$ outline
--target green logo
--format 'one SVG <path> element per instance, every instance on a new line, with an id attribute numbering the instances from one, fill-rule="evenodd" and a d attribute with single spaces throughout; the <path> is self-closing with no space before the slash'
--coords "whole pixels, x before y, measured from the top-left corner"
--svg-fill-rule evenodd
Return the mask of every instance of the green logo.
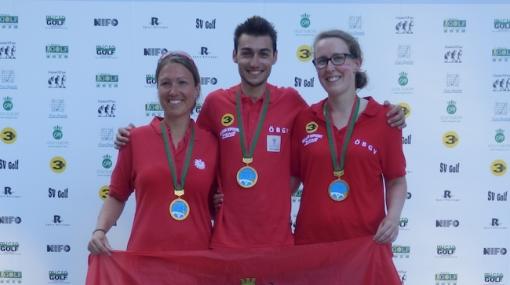
<path id="1" fill-rule="evenodd" d="M 113 164 L 111 159 L 111 155 L 107 155 L 109 154 L 105 155 L 104 154 L 102 164 L 103 168 L 107 169 L 111 168 Z"/>
<path id="2" fill-rule="evenodd" d="M 498 143 L 503 143 L 505 140 L 504 130 L 500 129 L 498 129 L 496 130 L 495 141 Z"/>
<path id="3" fill-rule="evenodd" d="M 309 27 L 311 23 L 310 19 L 310 15 L 305 13 L 306 14 L 301 15 L 301 18 L 300 23 L 301 27 L 306 28 L 308 28 Z"/>
<path id="4" fill-rule="evenodd" d="M 10 97 L 4 97 L 3 108 L 5 111 L 9 111 L 13 109 L 13 107 L 12 98 Z"/>
<path id="5" fill-rule="evenodd" d="M 447 113 L 451 115 L 455 114 L 457 110 L 456 103 L 456 102 L 452 100 L 447 103 L 448 104 L 446 109 Z"/>
<path id="6" fill-rule="evenodd" d="M 53 137 L 55 140 L 59 140 L 63 138 L 63 136 L 62 127 L 60 126 L 56 126 L 54 127 L 53 128 L 53 134 L 52 132 Z"/>
<path id="7" fill-rule="evenodd" d="M 408 79 L 407 74 L 406 72 L 402 72 L 399 74 L 398 83 L 401 86 L 406 86 L 408 83 Z"/>

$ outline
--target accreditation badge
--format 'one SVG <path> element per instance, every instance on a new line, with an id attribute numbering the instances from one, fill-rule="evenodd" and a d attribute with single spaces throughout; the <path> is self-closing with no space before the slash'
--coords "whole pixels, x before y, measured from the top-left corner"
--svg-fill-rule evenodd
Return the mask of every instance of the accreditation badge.
<path id="1" fill-rule="evenodd" d="M 170 205 L 169 207 L 169 211 L 172 218 L 178 221 L 180 221 L 185 220 L 188 216 L 190 211 L 190 207 L 188 203 L 183 199 L 182 198 L 178 198 L 174 200 L 173 200 Z"/>
<path id="2" fill-rule="evenodd" d="M 247 165 L 243 167 L 237 172 L 237 181 L 240 186 L 244 188 L 249 188 L 253 187 L 256 184 L 258 177 L 257 171 L 252 167 Z"/>
<path id="3" fill-rule="evenodd" d="M 328 188 L 328 193 L 330 198 L 335 201 L 338 202 L 345 200 L 348 196 L 349 192 L 349 186 L 347 182 L 341 179 L 337 179 L 330 183 L 330 184 Z"/>

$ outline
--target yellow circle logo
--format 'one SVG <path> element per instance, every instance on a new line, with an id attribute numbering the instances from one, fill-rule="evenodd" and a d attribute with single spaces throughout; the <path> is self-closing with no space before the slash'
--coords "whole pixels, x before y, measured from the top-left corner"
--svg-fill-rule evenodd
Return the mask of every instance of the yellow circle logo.
<path id="1" fill-rule="evenodd" d="M 318 127 L 318 124 L 317 123 L 312 121 L 307 124 L 306 123 L 305 129 L 307 133 L 312 133 L 316 131 L 317 131 Z"/>
<path id="2" fill-rule="evenodd" d="M 491 171 L 493 175 L 497 176 L 501 176 L 505 174 L 507 169 L 507 165 L 506 165 L 505 161 L 501 160 L 496 160 L 491 163 Z"/>
<path id="3" fill-rule="evenodd" d="M 445 133 L 444 132 L 442 140 L 444 145 L 449 148 L 453 148 L 457 146 L 460 140 L 458 134 L 454 131 L 449 131 Z"/>
<path id="4" fill-rule="evenodd" d="M 303 62 L 307 62 L 311 60 L 312 58 L 312 50 L 311 46 L 307 45 L 302 45 L 298 47 L 296 51 L 296 55 L 299 60 Z"/>
<path id="5" fill-rule="evenodd" d="M 50 168 L 53 172 L 57 173 L 61 173 L 64 172 L 67 166 L 67 164 L 64 158 L 59 156 L 54 156 L 50 161 Z"/>
<path id="6" fill-rule="evenodd" d="M 232 114 L 228 113 L 226 114 L 224 114 L 221 119 L 221 124 L 226 127 L 227 127 L 233 124 L 234 120 L 234 116 Z"/>
<path id="7" fill-rule="evenodd" d="M 98 192 L 99 198 L 104 201 L 108 196 L 109 192 L 109 186 L 107 185 L 105 185 L 101 187 L 100 188 Z"/>
<path id="8" fill-rule="evenodd" d="M 407 118 L 410 116 L 411 112 L 411 110 L 410 105 L 404 102 L 401 102 L 399 105 L 402 109 L 404 113 L 406 119 Z"/>
<path id="9" fill-rule="evenodd" d="M 7 144 L 11 144 L 15 142 L 17 137 L 16 131 L 14 129 L 7 127 L 3 129 L 0 134 L 0 138 L 3 142 Z"/>

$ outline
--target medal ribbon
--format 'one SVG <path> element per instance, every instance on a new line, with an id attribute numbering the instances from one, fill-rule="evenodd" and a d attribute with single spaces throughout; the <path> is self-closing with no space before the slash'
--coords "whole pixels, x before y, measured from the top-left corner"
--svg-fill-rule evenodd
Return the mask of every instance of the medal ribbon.
<path id="1" fill-rule="evenodd" d="M 180 185 L 178 182 L 177 173 L 174 160 L 172 156 L 172 153 L 170 149 L 169 140 L 169 136 L 167 132 L 167 128 L 165 123 L 163 120 L 160 125 L 163 137 L 165 148 L 167 158 L 169 167 L 173 182 L 174 190 L 174 194 L 179 197 L 184 195 L 184 185 L 191 158 L 194 141 L 194 137 L 195 135 L 193 126 L 191 126 L 191 137 L 188 143 L 187 150 L 185 155 L 185 159 L 180 180 Z"/>
<path id="2" fill-rule="evenodd" d="M 353 132 L 354 126 L 357 119 L 360 105 L 360 98 L 356 95 L 356 99 L 353 105 L 349 119 L 346 133 L 344 139 L 340 157 L 340 162 L 338 162 L 336 145 L 333 133 L 332 124 L 329 111 L 326 103 L 324 104 L 323 111 L 324 116 L 326 121 L 326 125 L 328 140 L 329 147 L 333 165 L 334 171 L 334 176 L 338 177 L 339 179 L 343 176 L 344 172 L 345 157 L 347 152 L 347 147 Z"/>
<path id="3" fill-rule="evenodd" d="M 241 97 L 240 90 L 236 94 L 236 115 L 239 121 L 238 125 L 240 134 L 241 146 L 242 153 L 243 157 L 243 162 L 247 164 L 251 163 L 253 160 L 253 155 L 262 127 L 264 121 L 267 113 L 270 96 L 269 92 L 266 88 L 266 90 L 263 101 L 262 111 L 260 115 L 259 114 L 259 119 L 255 134 L 251 141 L 248 153 L 246 148 L 245 130 L 244 132 L 243 121 L 241 111 Z"/>

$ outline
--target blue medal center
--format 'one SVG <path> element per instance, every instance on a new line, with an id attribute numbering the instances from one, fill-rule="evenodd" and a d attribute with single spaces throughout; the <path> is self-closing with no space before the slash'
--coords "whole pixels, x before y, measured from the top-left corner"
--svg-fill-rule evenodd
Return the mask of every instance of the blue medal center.
<path id="1" fill-rule="evenodd" d="M 345 181 L 341 180 L 334 180 L 329 186 L 329 195 L 332 199 L 336 201 L 340 201 L 344 200 L 347 196 L 349 191 L 349 187 L 348 185 Z"/>
<path id="2" fill-rule="evenodd" d="M 253 168 L 244 166 L 246 167 L 241 168 L 238 173 L 237 178 L 239 185 L 246 188 L 251 187 L 256 183 L 257 178 L 257 174 L 255 170 Z"/>
<path id="3" fill-rule="evenodd" d="M 187 217 L 189 210 L 187 203 L 183 200 L 179 199 L 173 201 L 170 206 L 170 212 L 173 218 L 178 219 L 176 220 L 181 220 Z"/>

